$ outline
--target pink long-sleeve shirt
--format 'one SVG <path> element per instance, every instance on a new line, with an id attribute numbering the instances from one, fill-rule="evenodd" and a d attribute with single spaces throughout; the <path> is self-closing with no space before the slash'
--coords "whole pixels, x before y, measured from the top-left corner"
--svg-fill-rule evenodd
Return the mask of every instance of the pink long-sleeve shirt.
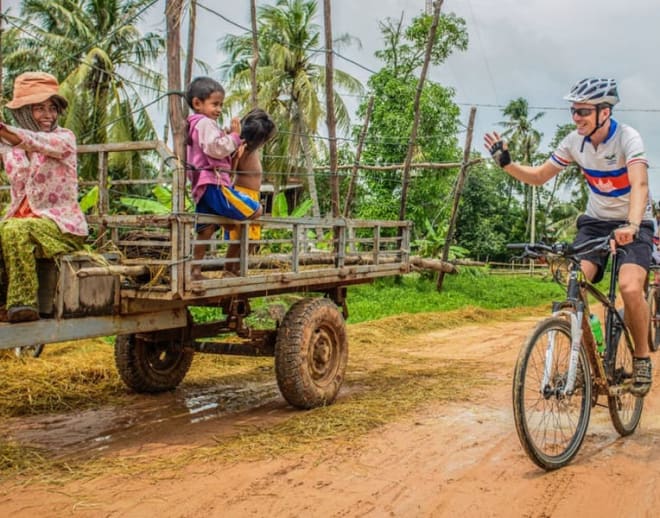
<path id="1" fill-rule="evenodd" d="M 202 197 L 207 185 L 214 185 L 231 186 L 231 156 L 241 144 L 240 136 L 236 133 L 226 134 L 214 120 L 202 114 L 193 114 L 188 117 L 189 135 L 189 143 L 187 147 L 187 164 L 192 167 L 188 169 L 187 176 L 191 183 L 193 199 L 197 204 Z"/>
<path id="2" fill-rule="evenodd" d="M 11 218 L 17 211 L 25 199 L 35 216 L 50 218 L 56 223 L 62 232 L 83 236 L 88 235 L 88 225 L 78 202 L 78 185 L 76 139 L 74 134 L 70 130 L 59 127 L 50 132 L 36 132 L 14 127 L 6 126 L 21 138 L 20 144 L 12 146 L 0 141 L 0 151 L 6 173 L 10 182 L 11 203 L 3 219 Z"/>

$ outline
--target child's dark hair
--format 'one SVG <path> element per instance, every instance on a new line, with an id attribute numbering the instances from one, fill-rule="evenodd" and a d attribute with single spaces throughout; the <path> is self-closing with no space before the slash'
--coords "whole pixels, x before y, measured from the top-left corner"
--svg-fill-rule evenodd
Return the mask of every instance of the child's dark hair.
<path id="1" fill-rule="evenodd" d="M 267 112 L 262 109 L 256 108 L 247 113 L 241 120 L 241 132 L 240 136 L 246 143 L 246 150 L 249 154 L 264 144 L 274 136 L 276 132 L 275 124 Z"/>
<path id="2" fill-rule="evenodd" d="M 209 77 L 201 76 L 203 77 L 198 77 L 192 80 L 185 92 L 185 99 L 191 109 L 193 109 L 193 98 L 197 98 L 203 101 L 209 97 L 215 92 L 219 92 L 225 95 L 225 90 L 219 82 Z"/>

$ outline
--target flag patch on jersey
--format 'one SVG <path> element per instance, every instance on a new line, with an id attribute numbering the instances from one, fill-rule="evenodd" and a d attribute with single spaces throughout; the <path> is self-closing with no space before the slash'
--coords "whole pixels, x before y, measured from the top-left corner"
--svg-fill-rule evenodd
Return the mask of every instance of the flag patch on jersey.
<path id="1" fill-rule="evenodd" d="M 624 195 L 630 192 L 631 188 L 627 168 L 623 168 L 613 171 L 601 171 L 582 169 L 582 172 L 590 188 L 594 193 L 602 196 L 617 197 Z"/>

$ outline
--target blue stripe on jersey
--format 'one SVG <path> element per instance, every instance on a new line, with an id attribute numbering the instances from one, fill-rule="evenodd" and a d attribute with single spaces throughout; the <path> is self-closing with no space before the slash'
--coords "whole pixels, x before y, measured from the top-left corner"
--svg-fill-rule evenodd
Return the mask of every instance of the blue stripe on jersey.
<path id="1" fill-rule="evenodd" d="M 604 192 L 599 190 L 592 185 L 588 184 L 592 192 L 601 196 L 610 197 L 618 197 L 627 194 L 632 190 L 630 186 L 620 189 L 614 190 L 608 192 Z"/>

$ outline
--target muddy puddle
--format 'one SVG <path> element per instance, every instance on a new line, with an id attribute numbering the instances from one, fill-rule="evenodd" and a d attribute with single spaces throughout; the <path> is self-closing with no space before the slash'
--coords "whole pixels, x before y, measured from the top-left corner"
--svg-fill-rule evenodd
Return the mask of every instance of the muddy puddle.
<path id="1" fill-rule="evenodd" d="M 0 428 L 0 434 L 23 445 L 45 449 L 54 457 L 80 457 L 109 455 L 116 452 L 123 454 L 148 453 L 150 449 L 161 450 L 165 447 L 185 447 L 214 441 L 221 436 L 229 436 L 247 428 L 266 424 L 282 419 L 294 411 L 280 396 L 276 382 L 235 386 L 219 386 L 200 388 L 181 387 L 173 392 L 154 395 L 136 395 L 134 402 L 122 407 L 105 407 L 97 409 L 56 414 L 5 419 Z"/>

